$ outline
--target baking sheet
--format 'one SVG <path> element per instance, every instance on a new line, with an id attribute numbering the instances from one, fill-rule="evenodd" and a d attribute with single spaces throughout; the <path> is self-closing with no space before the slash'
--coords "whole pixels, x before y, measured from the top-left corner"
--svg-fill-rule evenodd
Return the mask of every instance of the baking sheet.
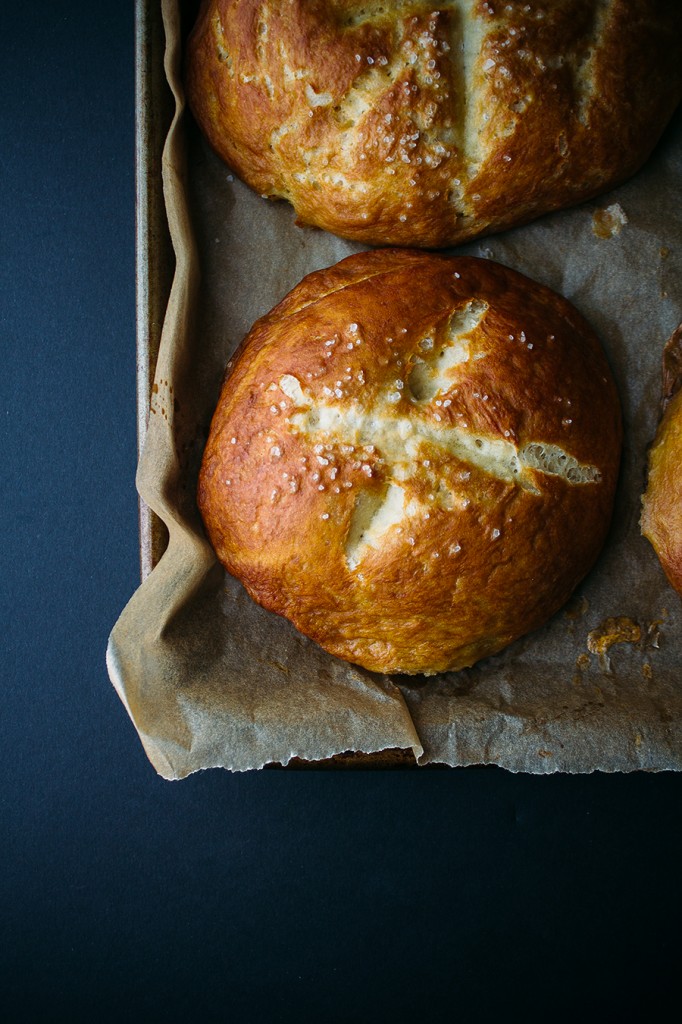
<path id="1" fill-rule="evenodd" d="M 543 218 L 531 225 L 458 248 L 457 252 L 496 259 L 564 293 L 597 328 L 611 361 L 623 401 L 626 439 L 613 528 L 601 558 L 570 604 L 543 628 L 469 670 L 430 679 L 378 676 L 331 658 L 280 619 L 260 609 L 219 568 L 203 534 L 194 499 L 196 474 L 226 360 L 251 325 L 305 275 L 362 248 L 318 231 L 296 228 L 290 207 L 266 202 L 248 190 L 209 150 L 183 108 L 179 8 L 174 0 L 162 4 L 169 42 L 165 65 L 179 107 L 164 150 L 163 179 L 177 270 L 163 328 L 138 481 L 139 493 L 169 529 L 168 551 L 126 607 L 111 636 L 107 657 L 111 677 L 158 772 L 171 779 L 214 765 L 240 771 L 294 758 L 317 760 L 345 751 L 405 750 L 421 764 L 497 764 L 518 772 L 682 769 L 682 607 L 637 526 L 647 447 L 654 434 L 659 405 L 661 351 L 682 315 L 682 121 L 679 112 L 649 163 L 632 181 L 592 203 Z"/>

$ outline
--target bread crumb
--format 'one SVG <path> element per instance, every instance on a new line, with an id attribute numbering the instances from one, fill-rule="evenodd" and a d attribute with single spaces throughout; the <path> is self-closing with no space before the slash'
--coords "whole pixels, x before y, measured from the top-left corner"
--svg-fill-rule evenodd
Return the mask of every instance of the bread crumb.
<path id="1" fill-rule="evenodd" d="M 640 643 L 642 636 L 641 627 L 627 616 L 608 617 L 597 629 L 592 630 L 587 636 L 587 646 L 589 651 L 594 654 L 602 655 L 606 654 L 610 647 L 618 643 Z"/>
<path id="2" fill-rule="evenodd" d="M 603 209 L 596 210 L 593 215 L 592 230 L 595 236 L 602 239 L 607 239 L 616 236 L 620 234 L 624 225 L 628 224 L 628 219 L 623 209 L 618 202 Z"/>

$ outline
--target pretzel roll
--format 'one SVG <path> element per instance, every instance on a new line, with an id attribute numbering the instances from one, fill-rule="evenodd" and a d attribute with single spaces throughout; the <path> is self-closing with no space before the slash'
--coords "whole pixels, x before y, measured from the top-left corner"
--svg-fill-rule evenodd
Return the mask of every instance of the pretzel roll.
<path id="1" fill-rule="evenodd" d="M 682 595 L 682 324 L 673 334 L 664 351 L 663 369 L 664 411 L 653 443 L 649 452 L 647 489 L 644 495 L 641 523 L 642 533 L 651 543 L 670 583 Z"/>
<path id="2" fill-rule="evenodd" d="M 450 258 L 404 250 L 379 250 L 349 257 L 330 269 L 310 274 L 270 313 L 255 324 L 231 363 L 204 453 L 197 499 L 218 558 L 260 604 L 282 615 L 333 654 L 378 672 L 431 673 L 468 666 L 542 623 L 562 605 L 596 558 L 609 524 L 619 462 L 621 431 L 619 401 L 604 353 L 588 324 L 565 299 L 503 266 L 471 258 Z"/>
<path id="3" fill-rule="evenodd" d="M 682 94 L 682 5 L 676 0 L 554 0 L 530 4 L 514 0 L 461 0 L 438 3 L 421 0 L 282 0 L 205 0 L 188 45 L 186 81 L 189 104 L 212 147 L 249 185 L 267 198 L 283 197 L 292 203 L 300 221 L 364 243 L 441 247 L 517 224 L 598 194 L 631 175 L 648 156 Z"/>

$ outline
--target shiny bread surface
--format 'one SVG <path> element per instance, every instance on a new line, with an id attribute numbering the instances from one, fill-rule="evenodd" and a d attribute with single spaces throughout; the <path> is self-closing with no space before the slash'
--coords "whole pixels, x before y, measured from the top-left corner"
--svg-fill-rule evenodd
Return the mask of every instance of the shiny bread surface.
<path id="1" fill-rule="evenodd" d="M 511 270 L 488 261 L 386 249 L 359 254 L 308 276 L 253 327 L 230 363 L 202 461 L 198 498 L 206 529 L 219 559 L 261 605 L 290 619 L 298 629 L 334 655 L 378 672 L 433 673 L 466 667 L 540 625 L 562 605 L 596 559 L 608 528 L 619 464 L 621 426 L 618 396 L 602 347 L 584 318 L 561 296 Z"/>
<path id="2" fill-rule="evenodd" d="M 633 174 L 650 153 L 682 94 L 682 4 L 677 0 L 555 0 L 533 3 L 474 0 L 369 2 L 354 0 L 205 0 L 187 48 L 186 81 L 189 104 L 212 147 L 250 186 L 267 198 L 283 198 L 292 203 L 300 221 L 367 244 L 440 248 L 518 224 L 601 193 Z"/>

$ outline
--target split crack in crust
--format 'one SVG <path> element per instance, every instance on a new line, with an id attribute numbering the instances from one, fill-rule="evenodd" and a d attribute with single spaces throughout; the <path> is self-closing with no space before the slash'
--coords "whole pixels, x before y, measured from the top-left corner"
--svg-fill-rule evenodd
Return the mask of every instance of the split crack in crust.
<path id="1" fill-rule="evenodd" d="M 468 430 L 450 426 L 438 428 L 416 417 L 414 410 L 410 415 L 398 415 L 393 411 L 406 384 L 400 379 L 387 387 L 383 396 L 376 397 L 371 412 L 356 403 L 337 404 L 316 402 L 293 374 L 284 374 L 279 381 L 280 390 L 293 402 L 296 410 L 286 417 L 293 430 L 307 436 L 335 444 L 372 444 L 378 451 L 387 477 L 381 493 L 361 492 L 356 500 L 345 546 L 346 563 L 352 571 L 359 566 L 368 548 L 379 548 L 383 536 L 394 526 L 407 524 L 410 518 L 429 507 L 413 498 L 408 502 L 400 483 L 414 474 L 421 446 L 424 442 L 490 475 L 537 494 L 533 470 L 561 478 L 571 485 L 598 483 L 602 476 L 596 466 L 584 465 L 556 445 L 528 442 L 520 449 L 509 441 L 478 437 Z M 446 370 L 470 359 L 469 334 L 483 321 L 488 303 L 473 300 L 451 313 L 446 340 L 434 349 L 432 337 L 423 338 L 421 347 L 426 354 L 414 366 L 407 380 L 407 391 L 414 406 L 419 408 L 446 390 L 452 382 Z M 446 509 L 454 507 L 454 496 L 441 479 L 434 483 L 434 504 Z M 414 380 L 417 367 L 419 371 L 417 390 Z"/>

